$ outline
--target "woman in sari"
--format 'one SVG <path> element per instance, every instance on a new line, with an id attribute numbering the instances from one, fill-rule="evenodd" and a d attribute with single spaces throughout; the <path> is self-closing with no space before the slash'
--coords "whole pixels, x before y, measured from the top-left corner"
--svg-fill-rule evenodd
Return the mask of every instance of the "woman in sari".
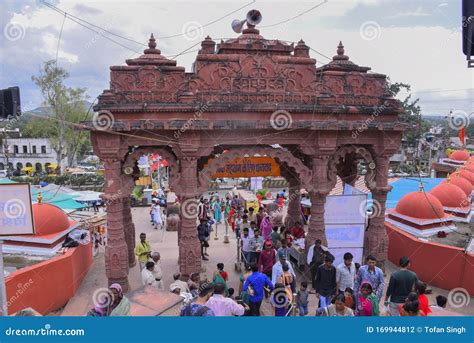
<path id="1" fill-rule="evenodd" d="M 228 278 L 227 274 L 228 273 L 223 270 L 224 266 L 222 263 L 218 263 L 217 266 L 217 271 L 214 272 L 213 277 L 213 284 L 223 284 L 225 288 L 225 294 L 227 297 L 228 293 L 227 278 Z"/>
<path id="2" fill-rule="evenodd" d="M 97 303 L 92 310 L 89 311 L 88 316 L 98 316 L 102 317 L 107 316 L 130 316 L 130 303 L 128 299 L 124 296 L 122 288 L 120 284 L 114 283 L 109 288 L 107 294 L 101 296 L 97 299 Z"/>
<path id="3" fill-rule="evenodd" d="M 265 241 L 271 239 L 271 235 L 273 228 L 273 224 L 272 224 L 270 216 L 267 214 L 266 214 L 262 221 L 260 226 L 260 230 L 262 234 L 262 236 Z"/>
<path id="4" fill-rule="evenodd" d="M 242 290 L 246 280 L 252 273 L 251 269 L 249 264 L 247 264 L 245 265 L 246 269 L 240 277 L 239 293 L 242 300 L 245 304 L 249 304 L 249 295 L 247 290 Z"/>
<path id="5" fill-rule="evenodd" d="M 220 224 L 222 219 L 222 206 L 221 202 L 219 198 L 217 198 L 213 204 L 214 220 L 218 223 Z"/>
<path id="6" fill-rule="evenodd" d="M 377 296 L 373 292 L 373 288 L 369 281 L 363 281 L 360 288 L 357 300 L 357 312 L 359 316 L 379 316 L 379 305 Z"/>

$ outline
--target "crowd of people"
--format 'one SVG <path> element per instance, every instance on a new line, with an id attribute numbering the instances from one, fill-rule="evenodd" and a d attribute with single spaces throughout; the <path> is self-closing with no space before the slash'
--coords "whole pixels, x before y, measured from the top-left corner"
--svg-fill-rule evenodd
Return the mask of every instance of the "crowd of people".
<path id="1" fill-rule="evenodd" d="M 262 303 L 267 300 L 275 316 L 299 315 L 334 316 L 427 316 L 432 312 L 427 295 L 430 291 L 425 283 L 419 280 L 416 274 L 410 270 L 410 260 L 407 256 L 400 257 L 400 269 L 391 274 L 385 294 L 384 272 L 377 265 L 376 257 L 368 255 L 363 266 L 353 262 L 354 256 L 349 252 L 344 253 L 341 264 L 334 265 L 335 258 L 329 249 L 318 239 L 307 251 L 307 272 L 297 277 L 291 261 L 291 246 L 295 240 L 304 239 L 305 231 L 300 221 L 289 227 L 273 225 L 272 216 L 261 206 L 257 211 L 251 207 L 247 209 L 242 206 L 239 196 L 234 195 L 222 200 L 216 196 L 211 196 L 211 200 L 201 199 L 198 208 L 199 223 L 197 233 L 201 246 L 201 259 L 208 260 L 209 239 L 215 223 L 225 223 L 231 227 L 240 248 L 240 257 L 244 269 L 240 275 L 238 292 L 230 286 L 228 274 L 223 263 L 218 263 L 211 279 L 202 280 L 199 273 L 192 273 L 187 281 L 183 281 L 181 273 L 175 273 L 168 290 L 184 298 L 180 316 L 260 316 Z M 140 239 L 135 248 L 141 275 L 142 284 L 164 290 L 163 275 L 159 253 L 152 250 L 145 233 L 140 233 Z M 88 314 L 97 316 L 127 315 L 130 306 L 119 285 L 114 283 L 109 290 L 114 300 L 107 301 L 105 306 L 99 302 Z M 444 309 L 447 303 L 446 297 L 440 295 L 436 297 L 437 311 Z M 314 294 L 317 304 L 313 310 L 309 307 L 310 295 Z"/>

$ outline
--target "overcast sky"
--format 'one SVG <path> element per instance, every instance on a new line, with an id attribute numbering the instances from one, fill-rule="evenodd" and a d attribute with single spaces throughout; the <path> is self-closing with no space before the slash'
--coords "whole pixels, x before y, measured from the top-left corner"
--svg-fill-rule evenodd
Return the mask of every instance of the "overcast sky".
<path id="1" fill-rule="evenodd" d="M 1 0 L 0 20 L 3 36 L 0 42 L 1 71 L 0 76 L 0 88 L 20 85 L 24 111 L 41 105 L 41 95 L 31 80 L 31 75 L 36 75 L 44 62 L 58 57 L 58 64 L 70 72 L 69 86 L 86 87 L 91 101 L 109 85 L 109 65 L 122 65 L 126 59 L 140 55 L 152 31 L 164 56 L 173 56 L 189 48 L 190 53 L 183 54 L 175 59 L 189 71 L 200 41 L 209 34 L 213 39 L 236 37 L 229 24 L 236 18 L 243 19 L 248 10 L 255 8 L 260 10 L 263 16 L 259 31 L 265 38 L 295 41 L 302 39 L 311 47 L 326 56 L 333 57 L 339 40 L 343 41 L 347 55 L 357 64 L 371 67 L 373 71 L 386 74 L 393 80 L 411 84 L 414 96 L 419 97 L 424 115 L 445 115 L 452 109 L 469 113 L 474 111 L 474 69 L 467 69 L 465 57 L 461 50 L 461 0 L 369 0 L 265 1 L 133 1 L 68 1 L 46 0 L 51 4 L 72 15 L 128 39 L 119 38 L 96 27 L 91 27 L 115 41 L 111 41 L 54 11 L 38 0 Z M 328 58 L 310 50 L 312 57 L 316 58 L 319 66 L 328 62 Z M 246 5 L 248 6 L 216 22 L 212 22 Z M 293 20 L 285 21 L 314 7 L 319 6 Z M 64 22 L 60 41 L 59 35 Z"/>

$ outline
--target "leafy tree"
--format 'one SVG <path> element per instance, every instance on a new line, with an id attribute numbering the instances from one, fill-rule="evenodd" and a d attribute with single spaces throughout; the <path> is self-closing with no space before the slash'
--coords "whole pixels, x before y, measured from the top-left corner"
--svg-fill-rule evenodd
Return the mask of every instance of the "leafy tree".
<path id="1" fill-rule="evenodd" d="M 46 118 L 47 120 L 37 118 L 27 124 L 25 130 L 28 135 L 48 137 L 57 156 L 57 163 L 61 166 L 61 161 L 67 156 L 69 166 L 73 163 L 76 152 L 83 153 L 90 147 L 88 132 L 77 132 L 76 125 L 82 120 L 87 120 L 86 116 L 86 110 L 84 106 L 84 100 L 87 99 L 85 88 L 73 88 L 65 86 L 65 82 L 69 75 L 65 69 L 58 67 L 55 60 L 46 61 L 38 76 L 32 76 L 32 79 L 39 88 L 44 99 L 44 105 L 51 109 L 51 116 Z"/>
<path id="2" fill-rule="evenodd" d="M 421 107 L 418 105 L 419 99 L 413 100 L 411 94 L 409 94 L 402 100 L 401 100 L 404 111 L 399 117 L 401 122 L 409 124 L 408 129 L 404 131 L 403 137 L 408 146 L 415 147 L 420 135 L 429 131 L 430 126 L 429 122 L 423 119 L 421 115 Z M 395 97 L 402 91 L 410 92 L 411 86 L 407 84 L 399 82 L 392 82 L 388 77 L 388 88 L 393 97 Z"/>

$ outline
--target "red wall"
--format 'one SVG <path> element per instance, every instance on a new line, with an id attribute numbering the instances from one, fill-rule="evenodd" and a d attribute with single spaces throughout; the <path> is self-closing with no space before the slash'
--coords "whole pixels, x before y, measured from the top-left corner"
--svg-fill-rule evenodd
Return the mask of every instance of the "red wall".
<path id="1" fill-rule="evenodd" d="M 465 253 L 464 249 L 431 242 L 424 242 L 405 232 L 395 227 L 389 223 L 385 223 L 385 225 L 389 239 L 388 257 L 391 262 L 398 266 L 401 255 L 410 257 L 411 263 L 410 269 L 417 273 L 418 277 L 425 282 L 430 285 L 449 290 L 458 287 L 465 288 L 472 296 L 474 293 L 474 255 Z"/>
<path id="2" fill-rule="evenodd" d="M 86 245 L 81 245 L 75 248 L 71 248 L 63 255 L 56 256 L 46 261 L 27 267 L 23 268 L 12 273 L 6 278 L 6 284 L 9 315 L 27 307 L 31 307 L 40 313 L 44 315 L 65 305 L 74 295 L 92 263 L 93 258 L 91 249 L 92 245 L 90 243 Z"/>

